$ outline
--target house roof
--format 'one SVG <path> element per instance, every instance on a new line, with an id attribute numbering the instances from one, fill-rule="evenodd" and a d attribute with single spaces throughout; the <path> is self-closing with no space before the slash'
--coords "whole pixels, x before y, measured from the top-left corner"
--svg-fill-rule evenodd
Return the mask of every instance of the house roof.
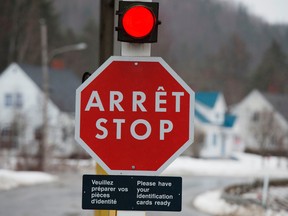
<path id="1" fill-rule="evenodd" d="M 210 108 L 213 108 L 215 106 L 217 99 L 220 94 L 220 92 L 197 92 L 196 91 L 195 96 L 196 101 Z"/>
<path id="2" fill-rule="evenodd" d="M 69 70 L 61 70 L 49 69 L 49 83 L 50 97 L 53 102 L 58 106 L 60 110 L 71 113 L 75 112 L 75 93 L 76 89 L 81 85 L 81 80 L 76 74 Z M 25 64 L 18 64 L 34 82 L 38 85 L 41 90 L 42 88 L 42 71 L 41 67 L 34 66 Z"/>
<path id="3" fill-rule="evenodd" d="M 233 127 L 235 122 L 237 118 L 236 116 L 228 113 L 226 113 L 225 116 L 224 121 L 222 126 L 230 128 Z"/>
<path id="4" fill-rule="evenodd" d="M 277 111 L 283 115 L 288 122 L 288 95 L 278 94 L 266 93 L 262 93 L 262 94 L 273 106 Z"/>
<path id="5" fill-rule="evenodd" d="M 226 128 L 232 128 L 234 125 L 236 121 L 237 117 L 234 115 L 227 113 L 226 113 L 224 117 L 224 121 L 222 125 L 219 125 Z M 210 121 L 196 109 L 195 110 L 195 118 L 196 118 L 201 122 L 207 124 L 214 124 Z"/>

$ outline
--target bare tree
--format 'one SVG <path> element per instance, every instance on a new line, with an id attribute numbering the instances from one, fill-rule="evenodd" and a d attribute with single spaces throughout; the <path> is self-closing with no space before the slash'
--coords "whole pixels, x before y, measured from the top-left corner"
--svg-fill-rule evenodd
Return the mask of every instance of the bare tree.
<path id="1" fill-rule="evenodd" d="M 204 139 L 205 135 L 204 132 L 197 128 L 195 128 L 194 135 L 194 142 L 183 154 L 185 155 L 192 156 L 199 159 L 201 151 L 204 145 Z"/>
<path id="2" fill-rule="evenodd" d="M 203 149 L 204 145 L 204 139 L 205 135 L 204 132 L 196 128 L 195 130 L 194 137 L 194 142 L 192 146 L 192 155 L 197 158 L 201 157 L 200 156 L 201 150 Z"/>
<path id="3" fill-rule="evenodd" d="M 259 112 L 254 113 L 254 115 L 251 120 L 250 130 L 253 136 L 259 147 L 259 152 L 263 157 L 272 155 L 283 156 L 284 150 L 288 148 L 285 145 L 285 138 L 287 138 L 287 130 L 281 124 L 278 117 L 274 111 L 263 110 Z"/>

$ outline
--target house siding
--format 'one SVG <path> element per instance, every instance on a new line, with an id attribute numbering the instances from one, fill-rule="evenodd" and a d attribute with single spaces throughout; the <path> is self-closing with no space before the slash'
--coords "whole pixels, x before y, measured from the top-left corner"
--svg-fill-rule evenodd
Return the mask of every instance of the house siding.
<path id="1" fill-rule="evenodd" d="M 243 150 L 242 149 L 234 147 L 234 141 L 235 133 L 234 124 L 236 117 L 226 113 L 227 109 L 225 99 L 222 93 L 208 92 L 202 92 L 196 96 L 195 114 L 196 118 L 195 123 L 195 127 L 202 131 L 205 135 L 204 142 L 204 146 L 201 151 L 201 157 L 226 158 L 231 157 L 234 151 Z M 209 103 L 206 105 L 203 103 L 205 102 Z M 212 101 L 208 101 L 210 97 Z M 204 99 L 201 98 L 203 95 Z"/>
<path id="2" fill-rule="evenodd" d="M 20 139 L 18 139 L 19 148 L 24 145 L 28 145 L 35 149 L 39 141 L 36 136 L 36 132 L 41 126 L 43 122 L 43 102 L 44 94 L 37 84 L 26 74 L 24 70 L 15 63 L 13 63 L 4 71 L 0 77 L 0 130 L 10 125 L 15 121 L 22 121 L 23 128 Z M 59 146 L 56 148 L 62 148 L 61 145 L 69 147 L 63 141 L 63 132 L 62 128 L 73 125 L 75 117 L 61 111 L 49 98 L 48 103 L 48 146 Z M 5 105 L 5 94 L 17 95 L 15 94 L 21 94 L 23 104 L 21 107 L 9 106 Z M 69 135 L 73 138 L 73 133 Z"/>
<path id="3" fill-rule="evenodd" d="M 278 122 L 282 129 L 288 131 L 288 125 L 287 121 L 263 95 L 262 93 L 257 90 L 253 90 L 250 94 L 245 97 L 241 102 L 233 107 L 231 112 L 240 117 L 237 123 L 237 129 L 244 144 L 246 148 L 259 149 L 259 144 L 255 138 L 253 134 L 252 127 L 254 121 L 259 121 L 260 116 L 258 115 L 262 112 L 270 112 L 275 114 L 276 121 Z M 284 143 L 287 145 L 288 140 Z"/>

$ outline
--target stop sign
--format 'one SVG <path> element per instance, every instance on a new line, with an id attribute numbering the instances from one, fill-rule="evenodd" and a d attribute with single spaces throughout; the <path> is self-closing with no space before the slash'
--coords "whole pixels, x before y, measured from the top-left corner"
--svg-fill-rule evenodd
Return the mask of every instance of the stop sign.
<path id="1" fill-rule="evenodd" d="M 184 81 L 159 57 L 111 57 L 76 90 L 76 126 L 75 137 L 78 143 L 105 169 L 108 174 L 118 174 L 139 175 L 159 174 L 193 142 L 194 134 L 194 93 Z"/>

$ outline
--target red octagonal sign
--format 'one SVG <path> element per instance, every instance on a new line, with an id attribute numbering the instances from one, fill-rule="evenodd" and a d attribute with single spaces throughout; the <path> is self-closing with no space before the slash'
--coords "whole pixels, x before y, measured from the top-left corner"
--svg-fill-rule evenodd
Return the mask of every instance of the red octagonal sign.
<path id="1" fill-rule="evenodd" d="M 155 175 L 159 174 L 193 142 L 194 134 L 194 93 L 184 81 L 167 65 L 162 58 L 154 57 L 111 57 L 76 90 L 76 130 L 75 137 L 78 143 L 105 169 L 108 174 Z"/>

